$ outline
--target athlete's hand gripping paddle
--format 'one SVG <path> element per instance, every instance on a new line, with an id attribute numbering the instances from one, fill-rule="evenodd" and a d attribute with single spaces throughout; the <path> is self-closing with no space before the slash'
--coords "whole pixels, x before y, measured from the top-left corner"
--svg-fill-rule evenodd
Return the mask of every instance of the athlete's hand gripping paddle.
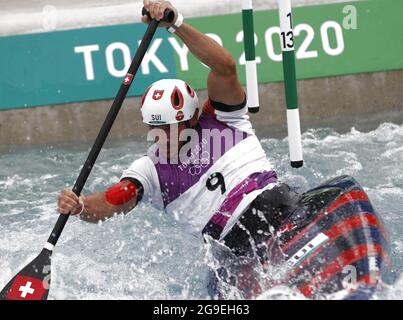
<path id="1" fill-rule="evenodd" d="M 51 276 L 51 257 L 53 249 L 57 242 L 70 215 L 60 215 L 53 230 L 46 244 L 40 254 L 11 280 L 0 293 L 0 300 L 46 300 L 48 296 Z M 154 35 L 159 25 L 160 21 L 153 19 L 149 24 L 141 43 L 120 88 L 97 138 L 80 173 L 73 188 L 74 193 L 79 196 L 102 148 L 107 137 L 118 114 L 134 78 L 148 49 Z M 166 10 L 164 17 L 161 21 L 172 22 L 175 16 L 174 11 Z"/>

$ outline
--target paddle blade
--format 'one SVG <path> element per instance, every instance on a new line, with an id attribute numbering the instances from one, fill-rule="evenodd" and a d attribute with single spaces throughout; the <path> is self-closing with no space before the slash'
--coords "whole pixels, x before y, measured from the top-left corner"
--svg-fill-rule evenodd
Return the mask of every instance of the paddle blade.
<path id="1" fill-rule="evenodd" d="M 0 300 L 46 300 L 49 292 L 51 273 L 51 258 L 52 252 L 44 248 L 39 255 L 13 278 L 0 293 Z"/>

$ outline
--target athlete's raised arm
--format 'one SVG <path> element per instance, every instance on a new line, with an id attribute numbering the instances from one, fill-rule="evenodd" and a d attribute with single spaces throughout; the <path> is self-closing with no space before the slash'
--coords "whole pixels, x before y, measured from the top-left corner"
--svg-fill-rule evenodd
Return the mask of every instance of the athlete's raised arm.
<path id="1" fill-rule="evenodd" d="M 142 187 L 135 181 L 125 180 L 113 186 L 104 192 L 96 193 L 86 196 L 77 197 L 76 194 L 69 190 L 63 190 L 58 197 L 58 213 L 65 214 L 79 215 L 80 219 L 89 222 L 94 223 L 105 220 L 112 217 L 116 214 L 127 213 L 134 209 L 137 203 L 142 198 Z"/>
<path id="2" fill-rule="evenodd" d="M 209 97 L 213 100 L 228 105 L 238 105 L 244 102 L 245 98 L 244 91 L 238 79 L 236 68 L 236 62 L 229 52 L 212 39 L 194 28 L 185 22 L 179 28 L 175 28 L 176 30 L 175 34 L 180 38 L 193 54 L 203 63 L 210 67 L 211 71 L 209 75 L 207 84 Z M 150 12 L 150 16 L 158 20 L 162 18 L 163 12 L 167 9 L 173 10 L 176 14 L 175 22 L 178 18 L 178 12 L 169 1 L 158 1 L 144 0 L 144 6 L 146 10 Z M 149 20 L 145 15 L 142 20 L 147 23 Z M 160 26 L 167 26 L 166 23 Z"/>

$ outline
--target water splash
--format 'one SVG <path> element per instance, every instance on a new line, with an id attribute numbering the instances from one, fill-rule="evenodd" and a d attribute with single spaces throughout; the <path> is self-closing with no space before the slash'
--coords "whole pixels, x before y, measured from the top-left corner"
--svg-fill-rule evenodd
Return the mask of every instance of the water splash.
<path id="1" fill-rule="evenodd" d="M 173 218 L 158 212 L 148 205 L 140 204 L 135 211 L 125 216 L 120 216 L 98 225 L 86 224 L 74 218 L 69 221 L 54 253 L 50 299 L 205 299 L 209 298 L 207 289 L 208 277 L 213 261 L 206 258 L 206 249 L 198 238 L 188 234 Z M 282 180 L 301 192 L 339 174 L 351 174 L 364 186 L 374 206 L 382 216 L 390 232 L 392 241 L 392 259 L 398 281 L 394 284 L 381 286 L 373 299 L 403 299 L 403 278 L 400 274 L 403 268 L 403 225 L 401 216 L 403 205 L 403 171 L 401 165 L 403 158 L 403 126 L 385 123 L 372 132 L 364 133 L 353 129 L 344 135 L 328 129 L 310 130 L 303 134 L 305 166 L 299 170 L 290 169 L 287 139 L 263 139 L 262 144 Z M 13 274 L 19 270 L 39 252 L 56 220 L 56 195 L 62 188 L 71 188 L 88 153 L 87 148 L 68 148 L 24 149 L 0 155 L 0 287 L 4 286 Z M 146 143 L 130 142 L 117 145 L 103 150 L 84 190 L 84 194 L 102 190 L 119 180 L 121 172 L 146 151 Z M 277 286 L 262 293 L 258 299 L 302 299 L 301 294 L 292 288 Z M 239 297 L 236 292 L 231 292 L 234 298 Z"/>

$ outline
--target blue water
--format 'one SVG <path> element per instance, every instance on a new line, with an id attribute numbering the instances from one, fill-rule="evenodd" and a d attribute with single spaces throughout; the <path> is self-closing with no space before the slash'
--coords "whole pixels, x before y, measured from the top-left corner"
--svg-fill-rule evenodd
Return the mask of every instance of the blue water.
<path id="1" fill-rule="evenodd" d="M 209 252 L 197 239 L 190 235 L 173 219 L 145 204 L 141 204 L 127 216 L 118 216 L 106 222 L 96 225 L 87 224 L 75 218 L 70 219 L 55 250 L 52 262 L 52 283 L 49 299 L 202 299 L 209 298 L 206 287 L 208 270 L 211 260 Z M 313 187 L 330 178 L 344 174 L 353 175 L 364 188 L 389 229 L 392 241 L 392 258 L 396 282 L 392 285 L 381 285 L 373 299 L 403 299 L 403 218 L 403 126 L 385 123 L 372 132 L 364 133 L 352 129 L 349 133 L 339 134 L 329 129 L 310 130 L 303 135 L 305 167 L 296 171 L 289 167 L 287 140 L 262 139 L 262 144 L 282 180 L 303 191 Z M 0 287 L 4 287 L 8 280 L 39 253 L 56 221 L 56 196 L 62 188 L 71 188 L 88 154 L 87 147 L 62 148 L 44 147 L 16 150 L 0 155 Z M 104 148 L 84 190 L 84 194 L 103 190 L 118 180 L 122 171 L 137 158 L 145 153 L 146 143 L 128 142 Z M 262 295 L 261 299 L 298 299 L 302 296 L 294 289 L 282 286 L 271 289 Z"/>

